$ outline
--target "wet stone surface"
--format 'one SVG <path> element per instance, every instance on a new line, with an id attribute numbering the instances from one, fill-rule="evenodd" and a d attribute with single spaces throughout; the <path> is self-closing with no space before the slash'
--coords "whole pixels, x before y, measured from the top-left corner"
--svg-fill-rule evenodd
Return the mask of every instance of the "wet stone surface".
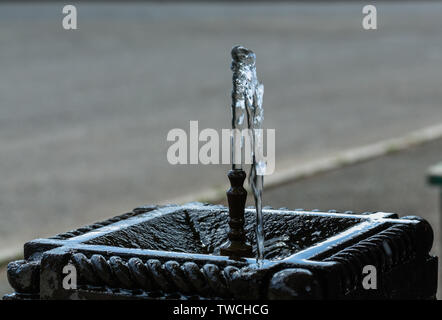
<path id="1" fill-rule="evenodd" d="M 228 225 L 228 211 L 220 208 L 220 210 L 182 210 L 116 231 L 89 241 L 88 244 L 106 245 L 127 248 L 135 248 L 190 253 L 219 255 L 220 247 L 227 241 Z M 282 259 L 347 229 L 359 222 L 359 219 L 355 219 L 307 215 L 299 215 L 280 212 L 263 212 L 264 228 L 266 232 L 265 245 L 265 258 L 275 260 Z M 255 211 L 246 211 L 246 219 L 245 228 L 248 241 L 252 244 L 254 252 L 256 255 L 255 226 Z"/>

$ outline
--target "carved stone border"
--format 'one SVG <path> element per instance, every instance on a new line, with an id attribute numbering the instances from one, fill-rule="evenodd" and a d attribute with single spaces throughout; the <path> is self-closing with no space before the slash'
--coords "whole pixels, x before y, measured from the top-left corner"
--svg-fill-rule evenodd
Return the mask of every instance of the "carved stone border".
<path id="1" fill-rule="evenodd" d="M 108 297 L 113 298 L 118 297 L 150 299 L 161 298 L 189 298 L 256 299 L 309 298 L 318 299 L 330 297 L 341 298 L 361 295 L 361 272 L 364 265 L 370 264 L 377 267 L 386 280 L 394 272 L 402 276 L 417 273 L 422 276 L 414 278 L 410 283 L 416 287 L 421 297 L 429 297 L 437 291 L 431 285 L 437 270 L 437 258 L 428 256 L 434 238 L 432 229 L 426 221 L 417 217 L 406 217 L 399 219 L 393 214 L 364 213 L 366 223 L 378 226 L 364 229 L 363 233 L 353 232 L 351 236 L 340 237 L 335 247 L 328 247 L 327 240 L 319 244 L 320 250 L 313 252 L 309 259 L 303 255 L 273 263 L 262 269 L 258 270 L 245 262 L 241 263 L 196 255 L 155 254 L 142 250 L 134 251 L 115 248 L 83 245 L 83 236 L 76 240 L 70 238 L 85 235 L 94 230 L 154 210 L 157 206 L 148 206 L 135 209 L 131 212 L 82 228 L 47 239 L 36 239 L 29 248 L 29 259 L 11 262 L 8 267 L 9 281 L 17 293 L 5 298 L 36 299 L 40 293 L 46 298 L 55 297 L 75 298 L 75 294 L 64 292 L 61 286 L 62 268 L 68 263 L 75 265 L 79 278 L 79 291 L 87 298 Z M 381 294 L 388 297 L 401 280 L 397 277 L 393 286 Z M 41 280 L 45 287 L 49 283 L 57 283 L 42 294 L 40 284 Z M 296 214 L 325 214 L 315 210 Z M 358 215 L 348 211 L 341 213 L 350 218 Z M 196 209 L 208 206 L 204 204 L 192 204 Z M 137 219 L 150 219 L 155 216 L 148 215 Z M 333 209 L 328 214 L 341 215 Z M 285 207 L 275 211 L 291 211 Z M 168 213 L 174 213 L 170 208 L 164 208 Z M 219 206 L 212 206 L 214 210 L 220 210 Z M 425 283 L 421 287 L 419 281 Z"/>

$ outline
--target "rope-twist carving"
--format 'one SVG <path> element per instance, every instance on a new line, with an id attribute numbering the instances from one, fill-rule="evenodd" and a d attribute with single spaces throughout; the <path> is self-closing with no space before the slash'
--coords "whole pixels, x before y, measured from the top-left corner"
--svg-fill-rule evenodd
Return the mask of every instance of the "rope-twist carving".
<path id="1" fill-rule="evenodd" d="M 150 259 L 145 262 L 138 258 L 134 257 L 126 261 L 117 256 L 113 256 L 108 259 L 101 255 L 95 254 L 89 259 L 82 253 L 76 253 L 71 256 L 71 260 L 75 267 L 80 278 L 84 280 L 86 284 L 101 286 L 107 286 L 113 288 L 136 289 L 140 289 L 147 292 L 161 292 L 166 293 L 177 292 L 187 295 L 197 295 L 205 297 L 214 297 L 231 298 L 235 296 L 235 289 L 232 284 L 237 279 L 241 277 L 241 269 L 234 266 L 221 267 L 214 264 L 207 263 L 201 267 L 193 262 L 180 263 L 172 260 L 163 263 L 159 260 L 155 259 Z"/>
<path id="2" fill-rule="evenodd" d="M 343 290 L 347 292 L 354 290 L 361 284 L 363 267 L 367 265 L 374 265 L 380 271 L 386 271 L 390 270 L 395 266 L 404 262 L 414 259 L 416 252 L 416 243 L 415 235 L 410 225 L 404 224 L 399 224 L 390 227 L 341 251 L 323 260 L 326 261 L 335 261 L 341 264 L 342 270 Z"/>

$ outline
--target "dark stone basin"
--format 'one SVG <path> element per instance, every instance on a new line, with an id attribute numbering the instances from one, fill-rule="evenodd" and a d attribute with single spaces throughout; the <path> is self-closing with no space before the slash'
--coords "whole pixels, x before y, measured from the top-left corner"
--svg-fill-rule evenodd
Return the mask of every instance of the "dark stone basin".
<path id="1" fill-rule="evenodd" d="M 206 209 L 202 208 L 196 209 L 179 209 L 171 214 L 162 215 L 117 231 L 98 237 L 86 242 L 88 244 L 102 245 L 129 248 L 135 248 L 190 253 L 219 255 L 221 245 L 227 241 L 228 223 L 228 210 L 224 208 L 211 207 Z M 272 210 L 263 213 L 264 227 L 266 231 L 265 254 L 265 259 L 279 260 L 287 257 L 341 232 L 358 223 L 361 219 L 353 218 L 342 218 L 334 216 L 328 216 L 302 215 L 291 212 L 276 212 Z M 256 254 L 256 245 L 254 229 L 254 210 L 248 209 L 245 214 L 246 222 L 246 230 L 248 242 L 252 244 Z"/>
<path id="2" fill-rule="evenodd" d="M 433 240 L 433 230 L 425 220 L 412 216 L 399 219 L 395 214 L 378 212 L 365 214 L 267 209 L 263 210 L 266 250 L 263 264 L 258 266 L 254 258 L 235 259 L 219 255 L 220 246 L 227 241 L 227 211 L 226 207 L 197 203 L 190 203 L 182 206 L 144 206 L 122 215 L 46 239 L 37 239 L 24 244 L 24 259 L 8 264 L 8 279 L 15 292 L 4 299 L 189 299 L 299 299 L 412 298 L 426 299 L 434 298 L 437 288 L 437 258 L 429 255 Z M 362 288 L 363 267 L 372 264 L 377 270 L 380 285 L 375 291 Z M 69 265 L 74 267 L 78 276 L 78 286 L 74 289 L 62 286 L 65 277 L 64 268 Z M 246 231 L 248 240 L 255 248 L 254 225 L 254 209 L 246 209 Z"/>

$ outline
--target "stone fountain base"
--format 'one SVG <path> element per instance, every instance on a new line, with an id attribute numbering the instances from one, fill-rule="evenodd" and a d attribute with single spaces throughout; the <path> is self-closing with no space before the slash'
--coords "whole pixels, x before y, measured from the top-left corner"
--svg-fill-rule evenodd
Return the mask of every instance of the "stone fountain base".
<path id="1" fill-rule="evenodd" d="M 111 219 L 46 239 L 36 239 L 24 245 L 24 260 L 11 262 L 8 267 L 8 280 L 16 292 L 3 298 L 10 299 L 203 299 L 356 299 L 364 298 L 387 299 L 409 298 L 414 299 L 434 299 L 437 288 L 437 258 L 429 255 L 433 240 L 433 231 L 427 222 L 417 217 L 398 218 L 394 213 L 357 213 L 315 212 L 267 209 L 263 211 L 266 235 L 265 256 L 262 266 L 258 268 L 255 259 L 232 259 L 219 255 L 220 249 L 227 241 L 228 223 L 228 208 L 198 203 L 190 203 L 182 206 L 145 206 Z M 376 267 L 376 289 L 365 289 L 363 285 L 363 268 L 368 265 Z M 256 251 L 254 235 L 254 209 L 246 209 L 246 231 L 248 240 Z M 73 266 L 77 276 L 77 289 L 65 288 L 63 282 L 68 274 L 63 272 L 67 265 Z"/>

